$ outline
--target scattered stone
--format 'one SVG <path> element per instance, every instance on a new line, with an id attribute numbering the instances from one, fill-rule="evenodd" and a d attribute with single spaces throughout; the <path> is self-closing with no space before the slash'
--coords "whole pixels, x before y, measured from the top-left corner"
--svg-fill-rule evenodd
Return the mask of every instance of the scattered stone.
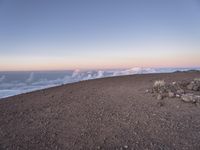
<path id="1" fill-rule="evenodd" d="M 168 92 L 168 96 L 171 98 L 174 98 L 175 96 L 176 95 L 172 92 Z"/>
<path id="2" fill-rule="evenodd" d="M 196 102 L 195 95 L 191 94 L 184 94 L 184 96 L 183 94 L 181 98 L 183 100 L 181 101 L 194 103 Z"/>
<path id="3" fill-rule="evenodd" d="M 187 87 L 190 83 L 191 82 L 187 80 L 183 80 L 177 83 L 179 86 L 180 87 Z"/>
<path id="4" fill-rule="evenodd" d="M 196 102 L 200 104 L 200 95 L 195 95 L 195 98 Z"/>
<path id="5" fill-rule="evenodd" d="M 192 90 L 194 86 L 195 85 L 193 81 L 191 82 L 190 83 L 187 87 L 188 90 Z"/>
<path id="6" fill-rule="evenodd" d="M 158 94 L 157 97 L 158 100 L 162 100 L 163 98 L 164 97 L 160 94 Z"/>
<path id="7" fill-rule="evenodd" d="M 199 85 L 194 85 L 193 88 L 194 91 L 199 91 Z"/>
<path id="8" fill-rule="evenodd" d="M 181 95 L 177 94 L 176 93 L 176 97 L 179 98 L 181 97 Z"/>
<path id="9" fill-rule="evenodd" d="M 158 103 L 157 101 L 157 105 L 160 107 L 163 107 L 164 106 L 164 102 L 160 101 Z"/>
<path id="10" fill-rule="evenodd" d="M 178 89 L 180 90 L 177 90 L 177 94 L 181 94 L 180 95 L 185 93 L 186 92 L 182 89 Z"/>
<path id="11" fill-rule="evenodd" d="M 172 82 L 173 86 L 174 85 L 178 84 L 176 82 Z"/>
<path id="12" fill-rule="evenodd" d="M 128 149 L 128 146 L 126 145 L 123 146 L 125 147 L 123 148 Z"/>
<path id="13" fill-rule="evenodd" d="M 19 115 L 20 116 L 24 115 L 24 112 L 20 112 Z"/>

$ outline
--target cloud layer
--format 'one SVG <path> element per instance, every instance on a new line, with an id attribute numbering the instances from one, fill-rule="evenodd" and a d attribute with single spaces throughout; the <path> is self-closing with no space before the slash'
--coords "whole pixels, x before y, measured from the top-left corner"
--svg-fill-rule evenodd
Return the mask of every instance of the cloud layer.
<path id="1" fill-rule="evenodd" d="M 159 73 L 179 71 L 184 71 L 192 69 L 190 68 L 141 68 L 137 67 L 137 68 L 126 69 L 116 70 L 94 70 L 88 71 L 74 70 L 74 71 L 69 73 L 69 72 L 63 77 L 56 77 L 52 79 L 46 79 L 53 73 L 49 72 L 42 76 L 44 77 L 37 76 L 37 73 L 31 72 L 29 74 L 27 78 L 20 81 L 16 80 L 15 78 L 16 74 L 14 73 L 10 76 L 12 76 L 12 80 L 10 81 L 6 81 L 6 75 L 0 75 L 0 98 L 2 98 L 20 94 L 41 89 L 47 88 L 69 83 L 76 82 L 84 80 L 96 79 L 99 78 L 117 76 L 127 75 L 138 74 L 155 73 Z M 196 68 L 194 69 L 200 70 L 200 68 Z"/>

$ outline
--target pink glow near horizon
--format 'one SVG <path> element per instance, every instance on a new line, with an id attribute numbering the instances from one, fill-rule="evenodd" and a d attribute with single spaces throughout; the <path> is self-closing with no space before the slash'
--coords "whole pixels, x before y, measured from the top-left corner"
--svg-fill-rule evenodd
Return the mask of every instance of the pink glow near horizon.
<path id="1" fill-rule="evenodd" d="M 172 57 L 162 57 L 158 58 L 154 57 L 138 57 L 116 58 L 109 58 L 105 59 L 101 58 L 95 59 L 83 59 L 79 61 L 73 60 L 62 59 L 56 58 L 57 59 L 49 58 L 34 58 L 27 60 L 29 59 L 16 59 L 16 58 L 10 61 L 9 63 L 1 61 L 0 66 L 0 70 L 3 71 L 16 71 L 20 70 L 24 71 L 29 70 L 58 70 L 79 69 L 108 69 L 123 68 L 144 67 L 199 67 L 200 65 L 200 59 L 198 59 L 198 56 L 193 56 L 181 57 L 176 56 Z"/>

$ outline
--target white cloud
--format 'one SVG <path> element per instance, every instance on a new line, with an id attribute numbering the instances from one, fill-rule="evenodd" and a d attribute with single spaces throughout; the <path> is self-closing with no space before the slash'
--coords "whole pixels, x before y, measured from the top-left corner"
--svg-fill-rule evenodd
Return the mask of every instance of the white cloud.
<path id="1" fill-rule="evenodd" d="M 34 78 L 34 74 L 35 73 L 31 72 L 27 80 L 25 81 L 28 83 L 29 83 L 33 82 Z"/>
<path id="2" fill-rule="evenodd" d="M 5 80 L 6 76 L 4 75 L 3 74 L 0 78 L 0 82 L 3 82 Z"/>
<path id="3" fill-rule="evenodd" d="M 77 69 L 73 72 L 72 77 L 77 77 L 75 76 L 79 75 L 80 71 L 81 70 Z"/>
<path id="4" fill-rule="evenodd" d="M 0 98 L 5 97 L 11 96 L 36 90 L 42 89 L 50 87 L 57 86 L 63 84 L 75 82 L 83 80 L 87 80 L 91 79 L 107 77 L 112 76 L 118 76 L 136 74 L 154 73 L 173 72 L 178 70 L 183 71 L 189 70 L 190 69 L 165 68 L 143 68 L 137 67 L 135 68 L 120 70 L 103 70 L 105 71 L 99 70 L 85 71 L 75 70 L 71 75 L 69 74 L 65 76 L 62 78 L 52 79 L 50 80 L 42 78 L 37 79 L 39 78 L 34 77 L 34 73 L 32 72 L 26 80 L 19 82 L 14 81 L 12 82 L 5 82 L 0 84 Z M 6 77 L 4 75 L 0 77 L 0 82 L 4 81 Z"/>
<path id="5" fill-rule="evenodd" d="M 96 78 L 100 78 L 104 77 L 104 71 L 99 70 L 97 74 Z"/>
<path id="6" fill-rule="evenodd" d="M 144 68 L 136 67 L 134 68 L 133 68 L 125 70 L 113 71 L 113 76 L 130 75 L 133 74 L 141 74 L 150 73 L 154 73 L 157 71 L 155 69 L 151 68 Z"/>

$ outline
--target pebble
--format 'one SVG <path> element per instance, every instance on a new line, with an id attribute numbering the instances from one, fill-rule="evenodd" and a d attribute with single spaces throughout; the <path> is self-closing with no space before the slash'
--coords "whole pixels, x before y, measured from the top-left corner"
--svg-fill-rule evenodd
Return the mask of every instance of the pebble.
<path id="1" fill-rule="evenodd" d="M 186 92 L 182 89 L 180 89 L 176 91 L 178 92 L 176 93 L 180 94 L 184 94 Z"/>
<path id="2" fill-rule="evenodd" d="M 171 99 L 172 98 L 176 96 L 175 95 L 173 92 L 169 92 L 168 95 Z"/>
<path id="3" fill-rule="evenodd" d="M 161 94 L 158 94 L 157 97 L 158 100 L 162 100 L 163 98 Z"/>
<path id="4" fill-rule="evenodd" d="M 160 101 L 156 104 L 160 107 L 163 107 L 164 106 L 164 102 Z"/>
<path id="5" fill-rule="evenodd" d="M 126 145 L 123 146 L 125 147 L 123 148 L 128 149 L 128 146 Z"/>

